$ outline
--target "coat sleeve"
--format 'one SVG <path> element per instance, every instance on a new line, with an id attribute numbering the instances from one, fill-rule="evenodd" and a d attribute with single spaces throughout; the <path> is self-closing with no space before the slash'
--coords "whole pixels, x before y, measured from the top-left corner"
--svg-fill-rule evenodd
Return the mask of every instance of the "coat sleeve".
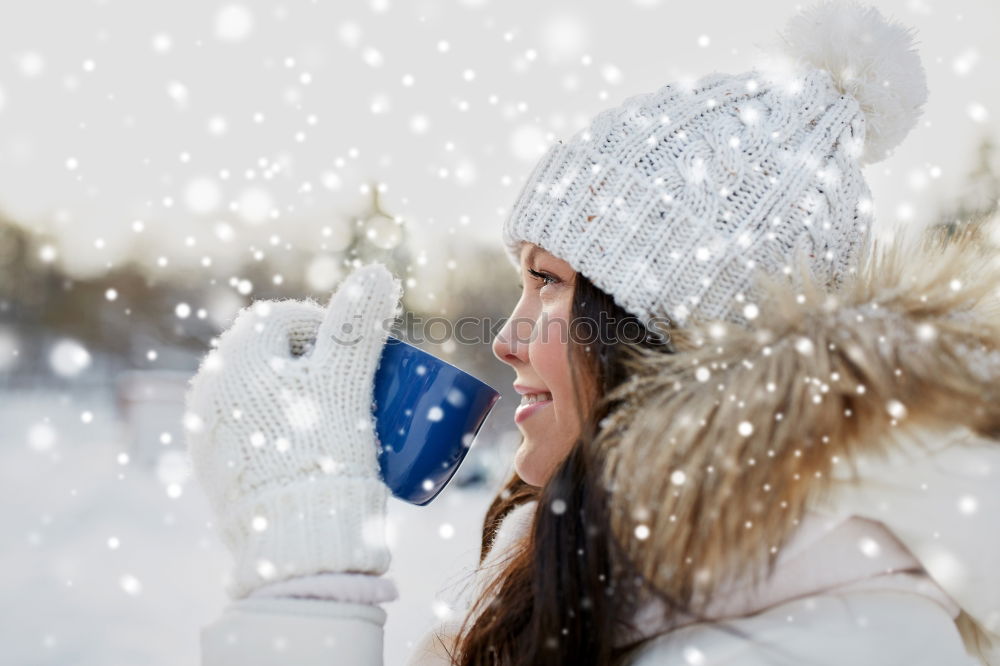
<path id="1" fill-rule="evenodd" d="M 253 596 L 228 603 L 219 618 L 201 629 L 201 666 L 273 666 L 288 664 L 300 666 L 381 666 L 383 662 L 384 626 L 388 614 L 376 603 L 270 596 Z M 487 582 L 500 573 L 511 548 L 527 532 L 536 503 L 529 502 L 519 506 L 504 519 L 486 561 L 476 570 L 473 587 L 476 595 Z M 443 622 L 427 633 L 410 654 L 407 666 L 447 666 L 462 619 Z M 370 577 L 365 577 L 363 588 L 348 592 L 341 586 L 338 593 L 357 600 L 373 595 Z M 317 589 L 319 582 L 315 578 L 303 581 L 307 589 Z"/>
<path id="2" fill-rule="evenodd" d="M 287 664 L 302 666 L 331 666 L 338 665 L 379 666 L 383 665 L 383 630 L 387 613 L 377 605 L 329 600 L 286 598 L 249 598 L 228 603 L 219 619 L 201 629 L 201 666 L 275 666 Z"/>
<path id="3" fill-rule="evenodd" d="M 328 600 L 281 598 L 261 598 L 231 602 L 216 621 L 204 627 L 201 632 L 201 666 L 273 666 L 288 664 L 300 666 L 379 666 L 383 664 L 384 624 L 387 614 L 377 605 Z M 439 625 L 425 635 L 408 657 L 407 666 L 451 666 L 450 654 L 461 622 L 451 621 Z"/>

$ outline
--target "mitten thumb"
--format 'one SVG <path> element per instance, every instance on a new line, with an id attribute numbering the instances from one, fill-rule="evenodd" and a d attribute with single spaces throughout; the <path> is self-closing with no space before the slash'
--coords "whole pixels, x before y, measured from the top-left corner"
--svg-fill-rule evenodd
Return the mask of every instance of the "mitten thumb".
<path id="1" fill-rule="evenodd" d="M 322 362 L 346 348 L 357 348 L 360 358 L 354 356 L 366 369 L 373 373 L 393 320 L 399 302 L 401 286 L 386 267 L 377 262 L 354 270 L 344 281 L 330 300 L 317 335 L 317 341 L 313 353 L 316 360 Z"/>

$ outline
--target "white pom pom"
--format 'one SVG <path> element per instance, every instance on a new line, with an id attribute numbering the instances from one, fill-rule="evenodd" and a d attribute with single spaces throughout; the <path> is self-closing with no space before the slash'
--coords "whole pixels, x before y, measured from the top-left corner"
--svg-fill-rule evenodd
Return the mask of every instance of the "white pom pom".
<path id="1" fill-rule="evenodd" d="M 916 124 L 928 94 L 925 74 L 918 55 L 913 47 L 912 29 L 889 21 L 876 9 L 850 0 L 835 0 L 806 9 L 789 21 L 783 35 L 789 55 L 812 66 L 829 71 L 840 91 L 855 98 L 864 114 L 866 129 L 862 163 L 878 162 L 899 143 Z"/>

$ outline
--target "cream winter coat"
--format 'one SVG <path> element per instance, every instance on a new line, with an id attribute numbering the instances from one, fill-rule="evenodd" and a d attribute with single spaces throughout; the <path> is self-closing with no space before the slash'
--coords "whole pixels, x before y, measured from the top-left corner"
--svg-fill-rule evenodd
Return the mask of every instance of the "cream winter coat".
<path id="1" fill-rule="evenodd" d="M 636 373 L 635 381 L 622 389 L 630 401 L 594 445 L 605 448 L 607 484 L 617 493 L 613 530 L 649 580 L 684 598 L 707 600 L 702 609 L 711 622 L 666 619 L 657 601 L 649 600 L 634 619 L 642 636 L 655 636 L 636 653 L 632 664 L 879 664 L 1000 664 L 1000 252 L 986 244 L 987 236 L 971 232 L 949 242 L 897 241 L 883 253 L 877 248 L 853 285 L 833 300 L 807 285 L 793 290 L 775 282 L 770 292 L 774 299 L 751 331 L 693 330 L 681 342 L 689 349 Z M 384 610 L 375 605 L 301 599 L 248 599 L 229 604 L 220 619 L 202 630 L 203 665 L 382 664 Z M 480 585 L 501 570 L 505 553 L 528 532 L 536 505 L 528 502 L 508 515 L 477 577 Z M 442 626 L 415 649 L 409 664 L 444 664 L 454 624 Z M 635 536 L 640 522 L 650 528 L 646 539 Z"/>

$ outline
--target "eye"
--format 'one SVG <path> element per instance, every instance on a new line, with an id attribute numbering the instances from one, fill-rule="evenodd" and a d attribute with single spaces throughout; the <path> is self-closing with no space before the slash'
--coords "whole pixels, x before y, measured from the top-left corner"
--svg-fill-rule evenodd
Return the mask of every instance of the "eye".
<path id="1" fill-rule="evenodd" d="M 534 269 L 528 269 L 528 273 L 536 280 L 542 282 L 542 286 L 559 282 L 558 278 L 549 274 L 533 270 Z"/>

